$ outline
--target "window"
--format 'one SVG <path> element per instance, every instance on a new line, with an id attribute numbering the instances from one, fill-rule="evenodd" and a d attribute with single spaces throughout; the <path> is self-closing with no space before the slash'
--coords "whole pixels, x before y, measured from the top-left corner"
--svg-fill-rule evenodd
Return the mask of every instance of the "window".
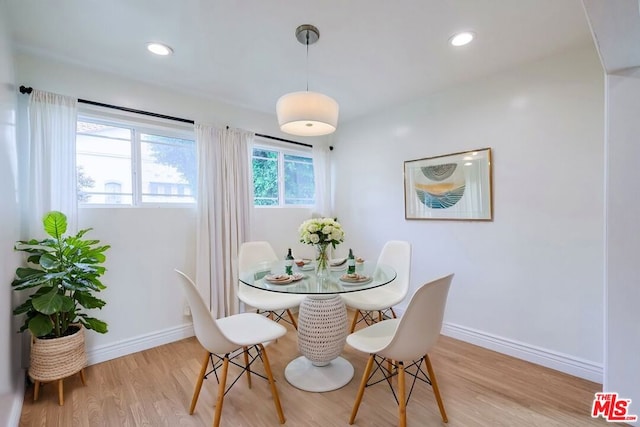
<path id="1" fill-rule="evenodd" d="M 262 147 L 256 146 L 253 150 L 252 162 L 254 186 L 254 206 L 309 206 L 315 204 L 315 190 L 313 160 L 308 153 L 300 151 L 279 149 L 274 147 Z"/>
<path id="2" fill-rule="evenodd" d="M 110 204 L 121 204 L 121 184 L 116 182 L 105 182 L 105 192 L 107 193 L 105 197 L 105 203 Z"/>
<path id="3" fill-rule="evenodd" d="M 160 204 L 195 203 L 197 176 L 196 149 L 192 131 L 166 126 L 150 125 L 129 120 L 113 120 L 92 116 L 80 116 L 77 124 L 76 155 L 78 183 L 78 201 L 83 205 L 112 205 L 139 206 L 145 204 Z"/>

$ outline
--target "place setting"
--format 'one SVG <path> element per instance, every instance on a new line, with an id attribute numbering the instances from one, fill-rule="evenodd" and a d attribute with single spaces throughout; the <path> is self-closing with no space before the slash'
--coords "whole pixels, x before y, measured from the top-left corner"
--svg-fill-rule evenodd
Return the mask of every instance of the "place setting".
<path id="1" fill-rule="evenodd" d="M 347 267 L 347 258 L 337 258 L 335 259 L 331 259 L 329 263 L 329 266 L 332 271 L 338 271 L 345 270 Z"/>
<path id="2" fill-rule="evenodd" d="M 304 259 L 295 259 L 294 262 L 299 270 L 302 271 L 309 271 L 314 269 L 314 266 L 311 259 L 306 259 L 302 258 Z"/>
<path id="3" fill-rule="evenodd" d="M 298 281 L 304 278 L 306 276 L 302 273 L 294 273 L 290 275 L 288 274 L 269 274 L 264 276 L 264 280 L 270 284 L 283 285 Z"/>
<path id="4" fill-rule="evenodd" d="M 344 284 L 362 284 L 370 282 L 372 280 L 371 276 L 364 275 L 357 273 L 351 273 L 349 274 L 345 274 L 340 277 L 340 281 Z"/>

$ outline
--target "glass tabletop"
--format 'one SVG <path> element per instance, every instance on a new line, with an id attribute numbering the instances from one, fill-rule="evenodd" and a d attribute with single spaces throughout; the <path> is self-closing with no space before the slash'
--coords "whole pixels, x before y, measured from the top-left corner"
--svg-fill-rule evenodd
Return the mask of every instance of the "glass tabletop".
<path id="1" fill-rule="evenodd" d="M 366 262 L 358 266 L 356 272 L 359 276 L 355 278 L 346 277 L 346 268 L 330 268 L 330 276 L 323 280 L 317 280 L 314 269 L 302 270 L 294 266 L 292 275 L 289 279 L 269 281 L 269 278 L 277 279 L 284 274 L 284 262 L 273 263 L 262 263 L 246 271 L 241 271 L 239 277 L 241 282 L 252 287 L 272 292 L 302 294 L 334 294 L 360 291 L 386 285 L 395 279 L 397 273 L 391 266 Z"/>

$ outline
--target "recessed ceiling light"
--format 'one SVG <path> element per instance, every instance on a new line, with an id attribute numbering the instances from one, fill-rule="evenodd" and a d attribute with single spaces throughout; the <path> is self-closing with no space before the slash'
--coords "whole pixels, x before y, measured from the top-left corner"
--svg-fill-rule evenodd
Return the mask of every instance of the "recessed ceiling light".
<path id="1" fill-rule="evenodd" d="M 469 43 L 474 39 L 475 35 L 473 32 L 462 32 L 456 34 L 450 38 L 450 44 L 457 47 L 465 45 Z"/>
<path id="2" fill-rule="evenodd" d="M 147 49 L 151 52 L 157 55 L 164 56 L 165 56 L 169 55 L 173 53 L 173 49 L 170 47 L 164 44 L 153 42 L 147 44 Z"/>

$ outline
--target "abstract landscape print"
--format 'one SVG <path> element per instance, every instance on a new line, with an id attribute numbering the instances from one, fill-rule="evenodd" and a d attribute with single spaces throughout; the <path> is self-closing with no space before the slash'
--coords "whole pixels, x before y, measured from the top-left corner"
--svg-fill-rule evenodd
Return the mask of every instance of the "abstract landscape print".
<path id="1" fill-rule="evenodd" d="M 405 189 L 405 219 L 441 219 L 464 220 L 492 220 L 492 197 L 491 148 L 476 150 L 408 161 L 404 161 Z"/>

